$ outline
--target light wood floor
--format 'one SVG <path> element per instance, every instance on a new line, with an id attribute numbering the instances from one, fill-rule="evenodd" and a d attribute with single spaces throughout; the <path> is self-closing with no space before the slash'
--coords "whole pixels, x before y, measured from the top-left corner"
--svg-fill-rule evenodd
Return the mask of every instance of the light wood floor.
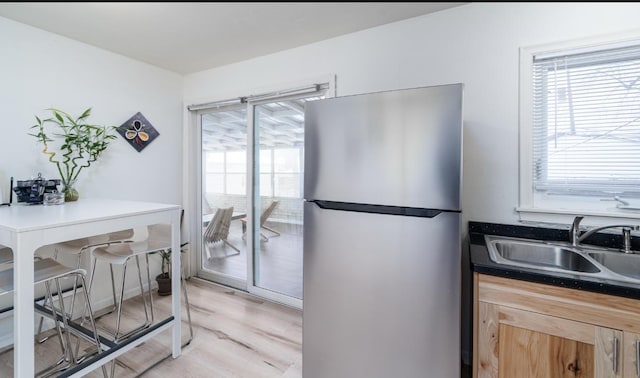
<path id="1" fill-rule="evenodd" d="M 168 357 L 171 353 L 170 344 L 171 330 L 165 331 L 159 337 L 144 343 L 118 359 L 116 370 L 116 377 L 168 378 L 173 377 L 187 378 L 234 377 L 302 377 L 302 311 L 259 299 L 250 295 L 193 277 L 187 283 L 194 333 L 193 340 L 183 348 L 181 357 L 175 359 Z M 45 343 L 36 345 L 36 370 L 47 365 L 59 355 L 58 339 L 52 338 Z M 11 350 L 0 355 L 0 377 L 11 377 L 13 369 L 13 354 Z M 158 319 L 170 314 L 170 296 L 162 297 L 154 296 Z M 141 308 L 141 301 L 133 299 L 126 302 L 127 319 L 140 319 L 140 315 L 135 311 Z M 190 340 L 186 313 L 183 307 L 183 344 Z M 86 377 L 103 377 L 99 369 L 91 373 Z M 110 321 L 108 316 L 99 320 L 104 325 Z"/>
<path id="2" fill-rule="evenodd" d="M 173 378 L 259 378 L 282 377 L 287 378 L 302 377 L 302 311 L 260 299 L 245 293 L 196 278 L 187 281 L 187 288 L 191 306 L 194 336 L 190 343 L 183 348 L 181 357 L 174 359 L 170 357 L 171 351 L 170 344 L 171 330 L 166 331 L 158 337 L 135 348 L 117 360 L 116 377 Z M 56 338 L 51 338 L 43 344 L 36 344 L 36 370 L 49 365 L 59 356 L 60 349 Z M 13 354 L 10 350 L 0 354 L 0 377 L 13 377 Z M 127 323 L 123 327 L 130 327 L 132 320 L 140 319 L 141 300 L 133 299 L 125 303 Z M 154 296 L 158 319 L 170 314 L 171 296 L 161 297 Z M 183 305 L 182 320 L 183 344 L 190 340 L 186 313 Z M 471 377 L 469 366 L 462 366 L 461 378 Z M 89 373 L 87 377 L 103 377 L 99 369 Z M 112 320 L 107 316 L 100 319 L 100 324 L 107 324 Z"/>
<path id="3" fill-rule="evenodd" d="M 302 377 L 302 314 L 300 310 L 269 302 L 235 290 L 212 284 L 196 278 L 188 280 L 189 295 L 195 334 L 192 343 L 184 348 L 183 355 L 176 359 L 168 359 L 144 375 L 149 378 L 188 377 Z"/>

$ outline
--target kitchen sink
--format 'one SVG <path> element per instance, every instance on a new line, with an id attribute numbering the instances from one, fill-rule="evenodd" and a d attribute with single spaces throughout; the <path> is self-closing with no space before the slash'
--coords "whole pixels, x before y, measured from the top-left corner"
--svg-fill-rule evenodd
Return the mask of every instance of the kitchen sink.
<path id="1" fill-rule="evenodd" d="M 620 252 L 604 251 L 587 251 L 586 254 L 601 265 L 615 273 L 628 277 L 640 280 L 640 255 L 634 254 L 628 254 Z"/>
<path id="2" fill-rule="evenodd" d="M 490 259 L 496 263 L 500 264 L 546 271 L 569 273 L 581 277 L 589 277 L 612 281 L 640 284 L 640 254 L 630 254 L 615 250 L 591 246 L 573 246 L 568 243 L 506 237 L 501 236 L 485 235 L 486 244 L 488 248 Z"/>
<path id="3" fill-rule="evenodd" d="M 527 240 L 506 238 L 494 238 L 487 235 L 487 243 L 491 258 L 494 262 L 518 266 L 531 267 L 536 269 L 565 271 L 587 273 L 599 273 L 601 269 L 577 250 L 565 246 Z"/>

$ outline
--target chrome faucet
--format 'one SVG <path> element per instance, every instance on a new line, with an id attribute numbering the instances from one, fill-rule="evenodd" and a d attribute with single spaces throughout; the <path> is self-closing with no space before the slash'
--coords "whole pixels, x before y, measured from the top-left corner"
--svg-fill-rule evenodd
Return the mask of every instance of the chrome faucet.
<path id="1" fill-rule="evenodd" d="M 572 224 L 570 231 L 570 241 L 572 246 L 579 246 L 580 243 L 592 235 L 605 229 L 614 228 L 622 228 L 623 250 L 626 253 L 634 253 L 631 249 L 631 230 L 639 230 L 640 226 L 636 225 L 608 225 L 599 227 L 591 228 L 581 235 L 579 227 L 581 222 L 584 217 L 582 216 L 576 216 Z"/>
<path id="2" fill-rule="evenodd" d="M 573 221 L 570 231 L 570 241 L 572 246 L 578 246 L 579 239 L 580 229 L 579 230 L 580 223 L 584 217 L 585 216 L 576 216 Z"/>

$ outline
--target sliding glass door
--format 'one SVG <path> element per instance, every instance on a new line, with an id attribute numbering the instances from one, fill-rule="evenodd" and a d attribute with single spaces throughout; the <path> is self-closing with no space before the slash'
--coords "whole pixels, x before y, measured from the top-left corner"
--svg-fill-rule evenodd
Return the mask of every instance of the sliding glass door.
<path id="1" fill-rule="evenodd" d="M 247 111 L 245 106 L 221 110 L 205 112 L 200 115 L 202 152 L 202 181 L 202 194 L 200 200 L 202 212 L 202 254 L 200 275 L 217 282 L 241 288 L 246 287 L 247 273 L 246 242 L 243 238 L 242 225 L 247 213 L 247 185 L 248 181 L 247 168 Z"/>
<path id="2" fill-rule="evenodd" d="M 306 102 L 321 98 L 328 88 L 317 86 L 310 92 L 298 94 L 284 93 L 250 99 L 246 98 L 220 106 L 204 107 L 196 112 L 200 141 L 199 171 L 201 185 L 197 192 L 197 217 L 202 235 L 197 247 L 199 254 L 197 276 L 244 290 L 262 297 L 298 307 L 302 306 L 303 207 L 304 157 L 304 108 Z"/>
<path id="3" fill-rule="evenodd" d="M 303 222 L 302 211 L 303 205 L 304 107 L 305 99 L 291 100 L 261 104 L 254 107 L 254 123 L 256 134 L 256 184 L 258 195 L 255 199 L 254 246 L 253 285 L 257 292 L 260 289 L 285 295 L 293 298 L 302 299 L 302 232 Z"/>

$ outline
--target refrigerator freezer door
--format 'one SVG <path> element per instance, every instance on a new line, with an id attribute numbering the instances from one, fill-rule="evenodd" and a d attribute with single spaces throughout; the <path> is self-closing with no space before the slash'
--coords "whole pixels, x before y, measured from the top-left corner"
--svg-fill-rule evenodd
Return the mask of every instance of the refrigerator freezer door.
<path id="1" fill-rule="evenodd" d="M 460 377 L 460 258 L 460 213 L 445 212 L 430 218 L 374 214 L 320 209 L 316 204 L 305 202 L 304 234 L 303 378 L 317 378 Z"/>
<path id="2" fill-rule="evenodd" d="M 447 85 L 342 97 L 308 102 L 305 111 L 305 167 L 304 198 L 332 201 L 451 210 L 461 210 L 461 202 L 462 84 Z"/>

